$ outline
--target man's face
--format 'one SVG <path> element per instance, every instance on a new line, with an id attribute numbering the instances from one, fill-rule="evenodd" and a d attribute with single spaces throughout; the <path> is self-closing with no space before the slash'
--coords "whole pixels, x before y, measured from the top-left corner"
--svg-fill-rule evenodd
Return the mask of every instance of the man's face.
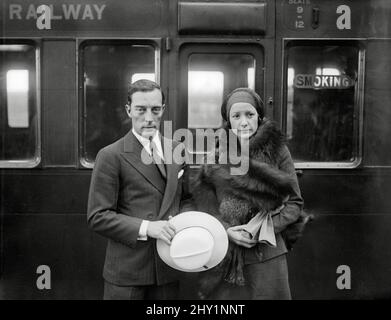
<path id="1" fill-rule="evenodd" d="M 162 95 L 160 90 L 154 89 L 153 91 L 141 92 L 143 91 L 136 92 L 132 94 L 132 101 L 131 105 L 126 107 L 127 114 L 132 120 L 132 125 L 135 131 L 140 135 L 148 139 L 154 136 L 160 125 L 161 118 L 164 112 L 164 107 L 162 104 Z"/>

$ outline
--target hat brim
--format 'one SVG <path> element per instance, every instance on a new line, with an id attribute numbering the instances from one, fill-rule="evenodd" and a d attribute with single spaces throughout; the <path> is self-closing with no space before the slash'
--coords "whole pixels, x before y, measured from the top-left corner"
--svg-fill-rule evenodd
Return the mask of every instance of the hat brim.
<path id="1" fill-rule="evenodd" d="M 158 253 L 160 257 L 166 264 L 175 269 L 186 272 L 199 272 L 208 270 L 219 264 L 224 258 L 228 249 L 228 237 L 225 228 L 216 218 L 209 214 L 197 211 L 188 211 L 179 214 L 170 219 L 170 223 L 174 226 L 177 232 L 190 227 L 200 227 L 204 228 L 210 232 L 214 239 L 214 244 L 212 254 L 210 260 L 202 267 L 190 270 L 186 269 L 183 269 L 176 265 L 170 255 L 170 246 L 160 239 L 157 240 L 156 244 Z"/>

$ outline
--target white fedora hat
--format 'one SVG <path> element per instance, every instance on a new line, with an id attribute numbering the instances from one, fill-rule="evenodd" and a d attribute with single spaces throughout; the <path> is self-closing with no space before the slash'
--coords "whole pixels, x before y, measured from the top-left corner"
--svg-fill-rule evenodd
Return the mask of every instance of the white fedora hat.
<path id="1" fill-rule="evenodd" d="M 171 241 L 171 245 L 166 244 L 163 240 L 157 239 L 157 251 L 162 260 L 171 267 L 184 272 L 198 272 L 207 270 L 212 268 L 219 264 L 224 258 L 228 249 L 228 237 L 225 229 L 221 223 L 214 217 L 204 212 L 192 211 L 187 211 L 176 216 L 170 219 L 170 223 L 175 227 L 176 233 Z"/>

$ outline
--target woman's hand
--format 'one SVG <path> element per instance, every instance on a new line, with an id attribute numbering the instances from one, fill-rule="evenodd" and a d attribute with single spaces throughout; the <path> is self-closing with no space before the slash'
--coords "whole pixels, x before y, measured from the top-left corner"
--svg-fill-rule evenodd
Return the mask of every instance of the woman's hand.
<path id="1" fill-rule="evenodd" d="M 245 226 L 241 225 L 240 226 L 236 226 L 228 228 L 227 231 L 228 236 L 231 241 L 240 246 L 242 246 L 246 248 L 251 248 L 257 244 L 257 241 L 252 239 L 251 238 L 250 234 L 246 231 L 245 232 L 244 227 Z"/>

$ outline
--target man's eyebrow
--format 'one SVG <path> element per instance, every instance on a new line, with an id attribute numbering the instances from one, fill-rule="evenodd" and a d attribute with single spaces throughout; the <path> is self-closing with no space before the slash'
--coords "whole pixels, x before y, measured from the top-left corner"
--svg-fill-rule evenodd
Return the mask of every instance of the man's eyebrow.
<path id="1" fill-rule="evenodd" d="M 146 108 L 161 108 L 165 106 L 162 105 L 158 105 L 148 106 L 140 105 L 136 105 L 133 107 Z"/>

